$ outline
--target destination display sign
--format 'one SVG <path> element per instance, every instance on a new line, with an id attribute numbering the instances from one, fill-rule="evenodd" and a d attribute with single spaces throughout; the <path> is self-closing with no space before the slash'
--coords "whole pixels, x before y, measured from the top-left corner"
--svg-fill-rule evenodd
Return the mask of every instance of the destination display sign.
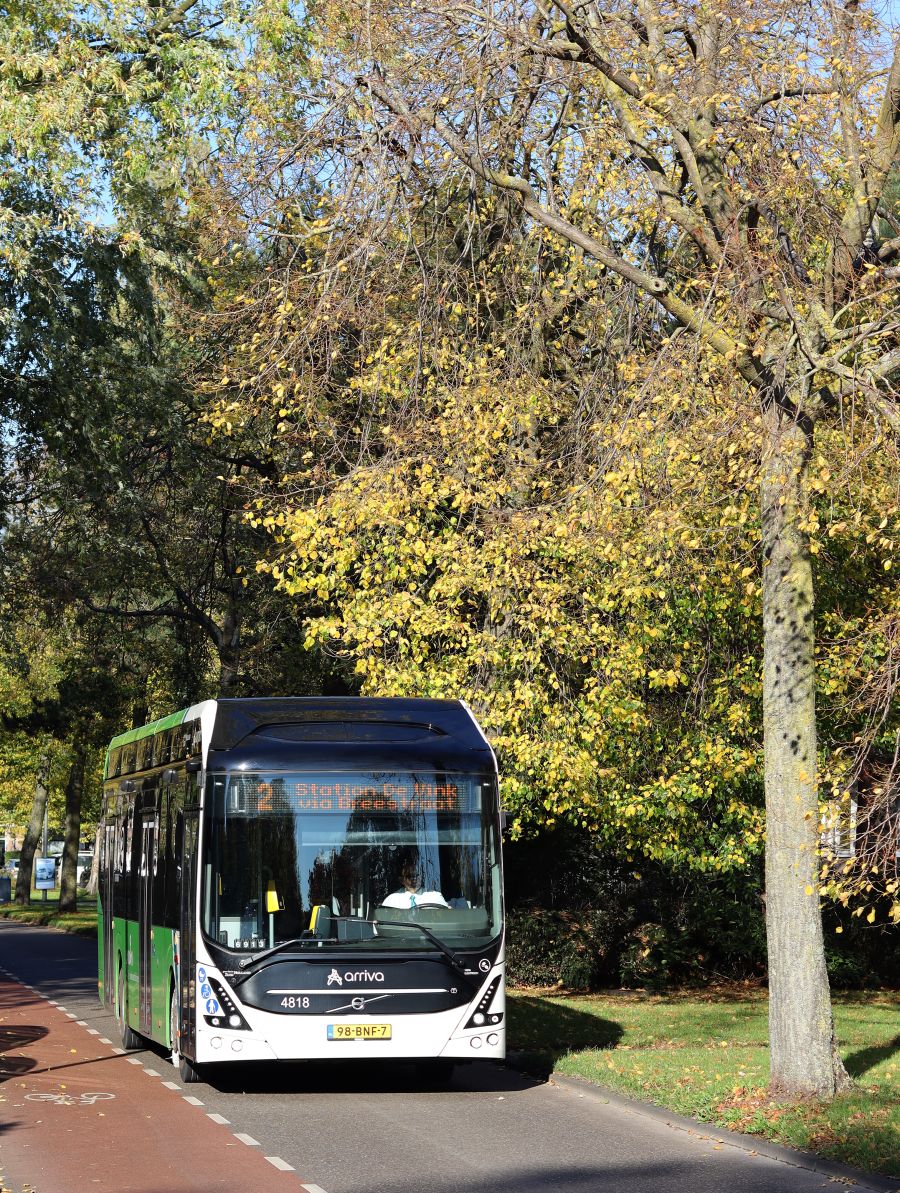
<path id="1" fill-rule="evenodd" d="M 366 775 L 339 776 L 281 775 L 243 775 L 230 777 L 225 804 L 229 814 L 241 813 L 400 814 L 453 813 L 477 810 L 476 785 L 469 780 L 427 779 L 397 775 L 384 778 Z"/>

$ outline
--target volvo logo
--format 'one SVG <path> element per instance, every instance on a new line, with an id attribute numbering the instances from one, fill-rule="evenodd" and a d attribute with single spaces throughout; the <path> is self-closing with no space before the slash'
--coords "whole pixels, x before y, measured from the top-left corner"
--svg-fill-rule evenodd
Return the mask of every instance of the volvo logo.
<path id="1" fill-rule="evenodd" d="M 341 986 L 345 983 L 362 982 L 382 982 L 386 979 L 383 971 L 372 971 L 366 970 L 346 971 L 342 976 L 334 967 L 326 980 L 326 986 L 337 985 Z"/>

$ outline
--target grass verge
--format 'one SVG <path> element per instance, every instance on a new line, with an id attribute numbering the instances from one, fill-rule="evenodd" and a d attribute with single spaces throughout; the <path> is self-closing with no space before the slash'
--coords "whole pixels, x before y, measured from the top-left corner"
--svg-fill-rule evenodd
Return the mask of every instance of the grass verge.
<path id="1" fill-rule="evenodd" d="M 44 901 L 39 898 L 32 898 L 28 905 L 22 906 L 13 903 L 0 905 L 0 918 L 30 925 L 52 926 L 58 929 L 89 937 L 96 937 L 97 925 L 96 899 L 87 897 L 79 898 L 77 911 L 69 913 L 60 913 L 58 909 L 58 893 L 55 898 Z"/>
<path id="2" fill-rule="evenodd" d="M 526 1067 L 577 1076 L 688 1116 L 812 1152 L 871 1171 L 900 1177 L 900 994 L 885 991 L 838 994 L 834 997 L 836 1028 L 842 1056 L 856 1083 L 854 1090 L 830 1103 L 774 1101 L 768 1097 L 767 999 L 764 992 L 740 988 L 703 993 L 621 994 L 570 997 L 523 991 L 508 994 L 509 1048 L 524 1051 Z"/>

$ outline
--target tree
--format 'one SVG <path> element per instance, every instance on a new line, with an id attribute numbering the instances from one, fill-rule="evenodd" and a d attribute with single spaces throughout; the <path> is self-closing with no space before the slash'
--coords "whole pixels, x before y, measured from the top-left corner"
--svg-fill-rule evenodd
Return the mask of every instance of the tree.
<path id="1" fill-rule="evenodd" d="M 870 419 L 869 449 L 891 455 L 900 424 L 894 384 L 900 362 L 895 311 L 900 236 L 888 189 L 900 145 L 900 43 L 888 46 L 870 11 L 856 3 L 803 13 L 778 0 L 737 7 L 720 0 L 700 8 L 649 1 L 574 8 L 559 0 L 552 4 L 397 6 L 379 10 L 322 9 L 323 75 L 354 95 L 350 107 L 334 94 L 334 139 L 359 161 L 358 176 L 380 179 L 386 195 L 412 177 L 436 194 L 459 174 L 503 195 L 524 224 L 539 227 L 634 293 L 667 352 L 684 332 L 695 338 L 702 362 L 715 358 L 717 376 L 743 396 L 745 414 L 721 433 L 755 427 L 759 483 L 769 958 L 770 967 L 772 1087 L 781 1093 L 831 1095 L 847 1081 L 834 1044 L 819 908 L 817 729 L 815 699 L 814 556 L 820 549 L 816 488 L 837 499 L 840 490 L 815 468 L 817 440 L 843 441 L 849 461 L 857 446 L 854 420 Z M 891 567 L 892 537 L 882 533 L 884 569 Z M 297 532 L 275 515 L 275 534 Z"/>
<path id="2" fill-rule="evenodd" d="M 40 842 L 47 806 L 51 760 L 50 750 L 45 745 L 39 757 L 31 813 L 26 830 L 20 855 L 20 862 L 16 876 L 15 902 L 23 906 L 29 903 L 32 883 L 34 855 Z"/>
<path id="3" fill-rule="evenodd" d="M 455 89 L 444 89 L 436 105 L 423 95 L 424 63 L 396 65 L 387 46 L 379 47 L 367 89 L 423 147 L 436 137 L 475 175 L 513 194 L 529 217 L 553 230 L 655 302 L 675 326 L 691 331 L 742 379 L 761 417 L 761 476 L 766 824 L 767 828 L 766 907 L 769 949 L 771 1080 L 776 1091 L 830 1096 L 847 1081 L 834 1044 L 818 902 L 814 601 L 809 480 L 817 425 L 845 417 L 854 399 L 897 432 L 900 424 L 890 379 L 900 370 L 895 314 L 897 240 L 881 200 L 900 147 L 900 39 L 879 75 L 877 32 L 868 11 L 856 4 L 808 14 L 799 27 L 782 3 L 757 3 L 739 13 L 726 3 L 693 7 L 647 3 L 573 9 L 561 1 L 546 9 L 514 4 L 498 17 L 492 9 L 446 7 L 430 30 L 451 35 L 459 69 Z M 529 147 L 555 117 L 566 171 L 532 149 L 512 170 L 498 167 L 496 150 L 509 140 L 509 121 L 533 123 Z M 460 33 L 468 21 L 487 65 L 475 76 Z M 614 171 L 596 205 L 586 178 L 598 168 Z M 528 101 L 504 107 L 502 82 L 520 98 L 526 74 L 531 88 Z M 874 66 L 882 98 L 874 105 L 868 77 Z"/>

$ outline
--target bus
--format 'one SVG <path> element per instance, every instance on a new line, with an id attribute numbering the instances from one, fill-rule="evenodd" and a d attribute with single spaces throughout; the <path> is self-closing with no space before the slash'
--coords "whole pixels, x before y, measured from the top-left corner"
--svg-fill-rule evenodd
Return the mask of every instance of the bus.
<path id="1" fill-rule="evenodd" d="M 215 1064 L 352 1057 L 426 1061 L 448 1070 L 456 1062 L 505 1056 L 504 928 L 500 821 L 496 756 L 464 702 L 425 699 L 329 697 L 208 700 L 113 738 L 106 755 L 98 906 L 99 994 L 118 1020 L 126 1049 L 151 1041 L 170 1051 L 185 1083 Z"/>

